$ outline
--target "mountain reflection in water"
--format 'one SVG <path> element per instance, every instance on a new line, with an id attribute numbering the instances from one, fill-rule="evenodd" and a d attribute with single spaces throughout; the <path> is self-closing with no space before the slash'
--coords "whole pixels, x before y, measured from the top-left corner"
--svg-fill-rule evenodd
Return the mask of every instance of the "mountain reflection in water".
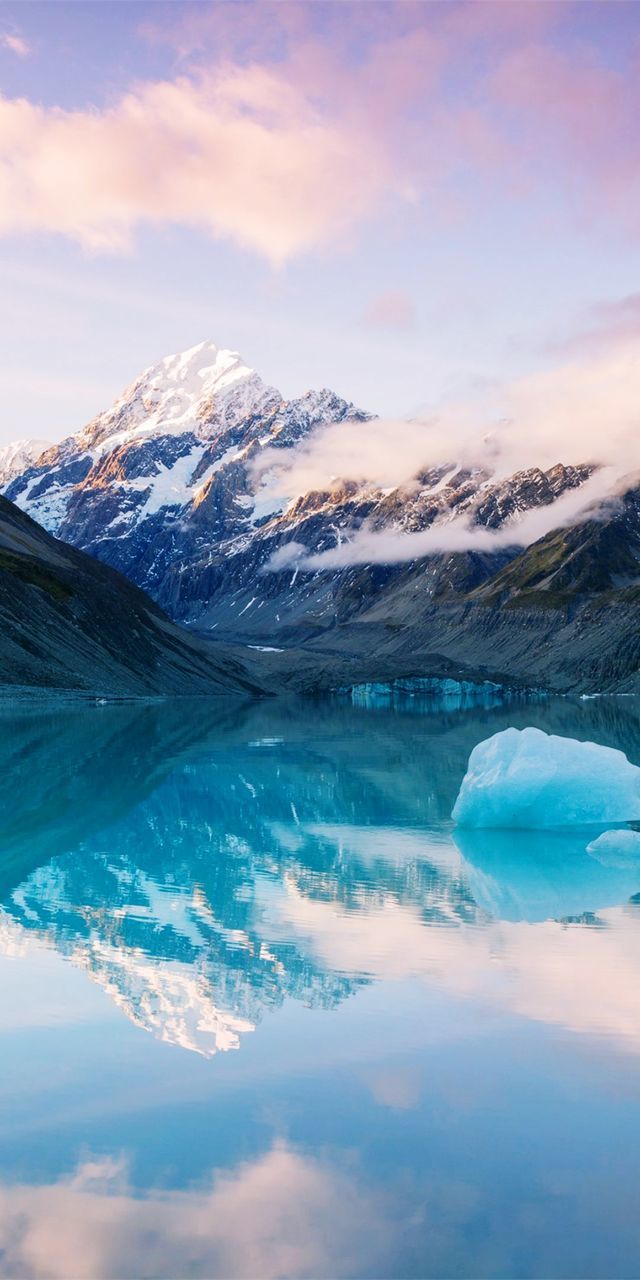
<path id="1" fill-rule="evenodd" d="M 247 1103 L 234 1113 L 233 1153 L 214 1176 L 180 1145 L 183 1174 L 162 1192 L 164 1157 L 134 1190 L 126 1137 L 67 1139 L 62 1167 L 51 1154 L 51 1180 L 32 1170 L 16 1130 L 15 1167 L 0 1188 L 0 1275 L 442 1275 L 629 1274 L 638 1233 L 590 1267 L 578 1242 L 572 1253 L 541 1227 L 545 1252 L 522 1262 L 516 1240 L 536 1233 L 532 1225 L 478 1223 L 477 1167 L 516 1194 L 510 1156 L 501 1172 L 490 1143 L 451 1167 L 444 1147 L 428 1182 L 410 1190 L 410 1170 L 423 1162 L 404 1127 L 377 1155 L 355 1105 L 334 1101 L 353 1160 L 367 1155 L 367 1185 L 336 1154 L 323 1090 L 346 1090 L 332 1063 L 363 1059 L 369 1099 L 397 1118 L 423 1105 L 425 1075 L 442 1092 L 428 1036 L 475 1037 L 476 1061 L 456 1068 L 445 1091 L 452 1126 L 460 1123 L 484 1074 L 502 1070 L 482 1063 L 498 1024 L 503 1061 L 542 1029 L 625 1063 L 640 1050 L 640 865 L 599 859 L 586 851 L 595 832 L 453 831 L 449 816 L 473 745 L 510 724 L 526 724 L 619 747 L 640 762 L 640 715 L 634 700 L 556 701 L 433 710 L 423 716 L 335 703 L 183 704 L 8 713 L 0 718 L 0 951 L 7 966 L 61 957 L 104 992 L 147 1043 L 130 1040 L 129 1088 L 136 1058 L 172 1045 L 170 1060 L 153 1059 L 152 1071 L 169 1072 L 178 1107 L 188 1059 L 207 1060 L 208 1088 L 242 1086 L 243 1070 L 290 1071 L 288 1090 L 304 1090 L 305 1073 L 314 1072 L 315 1102 L 271 1101 L 269 1117 L 249 1122 Z M 44 1263 L 29 1232 L 15 1245 L 17 1221 L 32 1223 L 35 1239 L 59 1216 L 72 1223 L 69 1250 Z M 403 1168 L 412 1227 L 382 1189 L 390 1162 Z M 316 1108 L 324 1116 L 325 1136 L 291 1137 Z M 30 1106 L 53 1121 L 40 1084 L 31 1083 Z M 134 1235 L 126 1236 L 133 1195 L 138 1205 Z M 294 1071 L 307 1040 L 313 1063 Z M 81 1053 L 99 1053 L 85 1037 Z M 245 1232 L 247 1213 L 259 1238 Z M 109 1061 L 109 1037 L 99 1051 Z M 543 1142 L 527 1128 L 526 1142 Z"/>

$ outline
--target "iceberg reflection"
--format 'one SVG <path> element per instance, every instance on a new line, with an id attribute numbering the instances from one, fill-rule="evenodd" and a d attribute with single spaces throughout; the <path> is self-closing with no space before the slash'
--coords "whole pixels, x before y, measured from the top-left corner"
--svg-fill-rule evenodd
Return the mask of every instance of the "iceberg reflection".
<path id="1" fill-rule="evenodd" d="M 475 902 L 492 917 L 512 921 L 540 922 L 549 919 L 572 919 L 626 902 L 640 891 L 640 860 L 599 860 L 587 847 L 595 840 L 594 829 L 536 830 L 499 830 L 454 828 L 453 839 L 465 861 L 464 876 Z"/>

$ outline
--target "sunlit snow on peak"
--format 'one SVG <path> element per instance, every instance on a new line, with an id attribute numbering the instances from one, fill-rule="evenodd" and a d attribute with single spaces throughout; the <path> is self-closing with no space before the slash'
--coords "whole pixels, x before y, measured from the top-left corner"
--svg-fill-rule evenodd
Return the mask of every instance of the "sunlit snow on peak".
<path id="1" fill-rule="evenodd" d="M 167 356 L 148 368 L 126 388 L 110 409 L 98 415 L 75 440 L 92 451 L 97 447 L 113 449 L 137 437 L 174 434 L 190 430 L 199 433 L 202 424 L 206 423 L 206 435 L 215 435 L 216 425 L 222 428 L 264 408 L 267 403 L 280 401 L 280 393 L 265 384 L 256 372 L 245 363 L 239 353 L 220 347 L 208 339 L 185 351 Z"/>
<path id="2" fill-rule="evenodd" d="M 150 368 L 143 377 L 150 376 L 154 379 L 179 382 L 186 386 L 196 394 L 207 386 L 219 390 L 255 372 L 247 366 L 238 352 L 218 347 L 212 341 L 206 340 L 183 352 L 167 356 L 157 365 Z"/>
<path id="3" fill-rule="evenodd" d="M 51 447 L 51 442 L 43 439 L 33 439 L 23 438 L 14 441 L 0 448 L 0 484 L 4 485 L 37 461 L 40 456 Z"/>

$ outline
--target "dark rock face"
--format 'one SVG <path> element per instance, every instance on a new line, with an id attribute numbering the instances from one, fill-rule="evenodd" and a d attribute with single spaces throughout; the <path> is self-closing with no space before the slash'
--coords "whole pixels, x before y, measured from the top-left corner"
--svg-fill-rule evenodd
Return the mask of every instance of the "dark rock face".
<path id="1" fill-rule="evenodd" d="M 224 694 L 261 692 L 261 686 L 232 655 L 199 641 L 173 624 L 143 592 L 113 570 L 50 536 L 6 499 L 0 497 L 0 686 L 20 687 L 130 696 L 161 694 Z"/>

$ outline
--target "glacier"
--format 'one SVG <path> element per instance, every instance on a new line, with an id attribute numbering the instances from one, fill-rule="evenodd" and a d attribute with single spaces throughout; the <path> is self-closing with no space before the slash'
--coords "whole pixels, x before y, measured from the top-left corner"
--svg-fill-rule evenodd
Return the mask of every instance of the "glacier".
<path id="1" fill-rule="evenodd" d="M 489 681 L 477 682 L 455 680 L 450 678 L 428 677 L 411 677 L 379 682 L 360 683 L 337 690 L 338 696 L 347 696 L 354 706 L 375 709 L 395 707 L 405 709 L 414 709 L 422 713 L 425 709 L 438 709 L 442 707 L 453 709 L 465 706 L 481 705 L 489 707 L 498 704 L 507 693 L 501 686 Z"/>
<path id="2" fill-rule="evenodd" d="M 534 829 L 623 823 L 640 818 L 640 769 L 631 763 L 621 751 L 594 743 L 548 734 L 532 726 L 521 730 L 511 727 L 479 743 L 471 753 L 467 770 L 452 812 L 453 821 L 461 827 Z"/>
<path id="3" fill-rule="evenodd" d="M 516 687 L 499 684 L 488 680 L 476 681 L 455 679 L 447 677 L 400 677 L 386 681 L 365 682 L 338 688 L 335 692 L 338 697 L 347 697 L 353 705 L 370 709 L 387 709 L 392 707 L 404 710 L 414 710 L 421 714 L 426 710 L 452 710 L 480 706 L 488 708 L 512 701 L 541 702 L 548 697 L 547 691 L 543 689 Z"/>

